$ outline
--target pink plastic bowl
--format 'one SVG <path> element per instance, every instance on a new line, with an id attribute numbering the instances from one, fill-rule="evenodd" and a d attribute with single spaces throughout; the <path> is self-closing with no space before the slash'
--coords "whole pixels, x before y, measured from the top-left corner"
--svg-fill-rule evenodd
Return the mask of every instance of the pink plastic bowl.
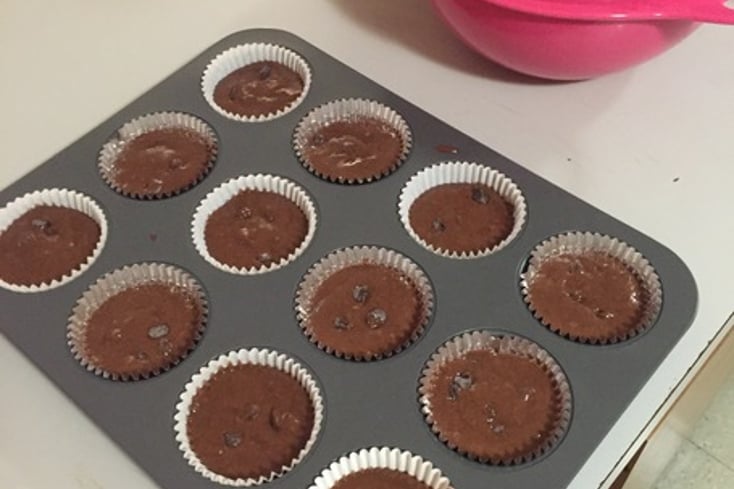
<path id="1" fill-rule="evenodd" d="M 446 22 L 464 42 L 486 57 L 513 70 L 538 77 L 561 80 L 588 79 L 630 67 L 656 56 L 682 40 L 701 24 L 690 20 L 670 19 L 644 20 L 612 17 L 604 20 L 581 19 L 531 13 L 499 6 L 491 0 L 432 0 L 435 8 Z M 674 3 L 679 0 L 668 0 Z"/>

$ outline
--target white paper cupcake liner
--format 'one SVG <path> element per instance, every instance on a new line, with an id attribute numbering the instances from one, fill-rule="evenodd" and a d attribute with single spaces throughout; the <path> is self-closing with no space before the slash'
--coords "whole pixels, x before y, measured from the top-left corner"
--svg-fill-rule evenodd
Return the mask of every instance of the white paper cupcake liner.
<path id="1" fill-rule="evenodd" d="M 215 132 L 206 122 L 199 118 L 182 112 L 156 112 L 139 117 L 128 122 L 118 129 L 114 136 L 104 144 L 98 157 L 98 167 L 103 180 L 115 191 L 126 196 L 139 199 L 164 199 L 185 192 L 201 182 L 210 172 L 216 161 L 218 149 L 218 140 Z M 210 155 L 207 167 L 188 185 L 172 192 L 152 194 L 141 194 L 127 191 L 118 185 L 115 178 L 116 172 L 115 163 L 121 153 L 129 143 L 139 136 L 152 131 L 163 129 L 178 129 L 189 130 L 201 136 L 207 143 Z"/>
<path id="2" fill-rule="evenodd" d="M 521 274 L 521 289 L 524 300 L 535 317 L 544 325 L 553 331 L 571 340 L 583 343 L 602 344 L 615 343 L 628 340 L 644 332 L 654 324 L 662 307 L 662 286 L 659 278 L 653 267 L 645 257 L 634 248 L 626 243 L 615 238 L 597 233 L 583 232 L 572 232 L 555 236 L 541 243 L 531 252 L 526 271 Z M 646 298 L 640 320 L 636 326 L 628 330 L 625 334 L 606 338 L 582 337 L 561 331 L 556 327 L 548 323 L 534 307 L 529 288 L 540 266 L 546 258 L 556 255 L 568 253 L 573 254 L 582 254 L 590 252 L 600 252 L 619 260 L 627 266 L 639 279 L 646 294 Z"/>
<path id="3" fill-rule="evenodd" d="M 192 237 L 195 248 L 207 262 L 219 269 L 232 274 L 253 275 L 269 272 L 282 268 L 300 256 L 309 245 L 314 236 L 317 224 L 317 215 L 314 203 L 304 189 L 290 180 L 277 176 L 261 174 L 243 176 L 229 180 L 213 190 L 201 201 L 194 214 L 191 227 Z M 286 257 L 277 262 L 252 268 L 237 267 L 220 262 L 210 254 L 206 243 L 205 234 L 206 223 L 211 214 L 221 207 L 243 190 L 251 190 L 276 193 L 287 198 L 297 205 L 305 215 L 308 225 L 307 233 L 300 245 Z"/>
<path id="4" fill-rule="evenodd" d="M 0 279 L 0 287 L 16 292 L 27 293 L 44 292 L 65 285 L 82 274 L 96 261 L 105 245 L 108 233 L 108 226 L 106 218 L 100 206 L 88 196 L 72 190 L 53 188 L 31 192 L 15 199 L 0 210 L 0 234 L 6 230 L 13 222 L 32 209 L 39 206 L 52 206 L 70 208 L 86 214 L 98 224 L 100 229 L 100 234 L 97 244 L 92 252 L 85 261 L 59 279 L 55 279 L 47 283 L 28 285 L 13 284 Z"/>
<path id="5" fill-rule="evenodd" d="M 375 101 L 362 99 L 340 99 L 323 105 L 309 112 L 299 123 L 294 133 L 293 141 L 294 149 L 298 158 L 306 169 L 320 178 L 333 182 L 352 184 L 366 183 L 380 179 L 392 173 L 406 160 L 412 145 L 412 136 L 409 126 L 403 117 L 391 108 Z M 335 122 L 360 120 L 365 118 L 376 119 L 384 123 L 395 130 L 398 134 L 402 144 L 401 152 L 398 158 L 390 168 L 382 173 L 359 179 L 347 179 L 322 174 L 311 165 L 304 152 L 312 136 L 321 129 Z"/>
<path id="6" fill-rule="evenodd" d="M 408 474 L 432 489 L 453 489 L 448 478 L 443 475 L 440 469 L 436 468 L 432 463 L 408 451 L 386 447 L 372 447 L 349 453 L 330 464 L 315 480 L 309 489 L 331 489 L 338 481 L 351 474 L 370 469 L 388 469 Z"/>
<path id="7" fill-rule="evenodd" d="M 318 348 L 332 355 L 349 360 L 365 361 L 386 358 L 401 352 L 420 338 L 428 325 L 433 311 L 434 297 L 432 286 L 425 272 L 409 258 L 393 250 L 371 246 L 356 246 L 333 251 L 311 267 L 300 283 L 296 295 L 295 306 L 297 318 L 304 333 Z M 367 357 L 356 356 L 336 350 L 318 340 L 310 330 L 308 322 L 314 296 L 323 282 L 334 273 L 347 267 L 361 264 L 366 264 L 384 266 L 395 270 L 408 278 L 418 293 L 421 310 L 417 325 L 410 337 L 403 343 L 390 351 Z"/>
<path id="8" fill-rule="evenodd" d="M 426 421 L 436 436 L 450 448 L 460 454 L 478 462 L 496 465 L 516 465 L 530 462 L 551 451 L 564 436 L 570 423 L 573 403 L 571 389 L 566 376 L 561 367 L 549 353 L 536 343 L 518 336 L 507 334 L 496 334 L 486 330 L 476 330 L 456 336 L 440 346 L 427 362 L 422 372 L 419 384 L 419 399 Z M 486 459 L 466 451 L 452 443 L 439 429 L 434 422 L 430 397 L 432 383 L 440 368 L 448 362 L 463 357 L 466 353 L 479 350 L 487 350 L 502 354 L 508 354 L 535 360 L 548 373 L 554 384 L 557 414 L 554 427 L 539 446 L 525 454 L 519 455 Z"/>
<path id="9" fill-rule="evenodd" d="M 199 342 L 204 333 L 208 312 L 208 302 L 203 289 L 196 279 L 187 272 L 179 268 L 161 263 L 142 263 L 127 266 L 104 275 L 88 288 L 78 300 L 68 321 L 67 330 L 67 339 L 72 355 L 81 365 L 94 374 L 110 380 L 133 381 L 150 378 L 169 370 L 186 358 Z M 103 369 L 86 355 L 86 330 L 89 319 L 106 300 L 127 289 L 144 284 L 164 284 L 179 287 L 191 294 L 192 298 L 196 299 L 201 311 L 201 318 L 195 338 L 188 350 L 165 366 L 137 375 L 113 373 Z"/>
<path id="10" fill-rule="evenodd" d="M 186 460 L 196 471 L 206 478 L 223 485 L 236 486 L 252 486 L 269 482 L 285 474 L 298 464 L 308 453 L 316 441 L 324 418 L 324 408 L 322 396 L 316 383 L 309 371 L 292 358 L 272 350 L 252 348 L 229 352 L 220 356 L 201 368 L 186 385 L 180 397 L 180 401 L 176 407 L 174 430 L 176 434 L 175 438 Z M 204 465 L 190 446 L 187 430 L 187 423 L 192 402 L 199 389 L 221 369 L 239 364 L 253 364 L 275 368 L 292 376 L 308 393 L 314 408 L 314 416 L 312 432 L 305 445 L 294 460 L 280 470 L 258 478 L 232 479 L 213 472 Z"/>
<path id="11" fill-rule="evenodd" d="M 233 47 L 221 53 L 210 62 L 204 71 L 201 83 L 201 88 L 205 99 L 213 109 L 225 117 L 242 122 L 262 122 L 272 120 L 282 116 L 290 112 L 303 102 L 309 91 L 312 80 L 311 70 L 307 62 L 299 55 L 287 48 L 273 44 L 259 43 L 250 43 Z M 303 90 L 297 99 L 287 106 L 273 113 L 254 116 L 246 116 L 233 113 L 222 108 L 214 101 L 214 91 L 219 82 L 234 71 L 248 65 L 263 61 L 275 62 L 285 66 L 297 73 L 303 81 Z"/>
<path id="12" fill-rule="evenodd" d="M 411 178 L 402 189 L 399 199 L 398 208 L 399 217 L 404 227 L 410 236 L 423 247 L 434 253 L 445 257 L 457 259 L 472 259 L 486 256 L 501 250 L 517 237 L 525 223 L 527 215 L 527 207 L 525 199 L 521 191 L 511 179 L 498 171 L 486 166 L 469 162 L 443 162 L 422 170 Z M 511 231 L 507 237 L 493 247 L 478 251 L 453 251 L 435 247 L 427 242 L 416 233 L 411 224 L 409 216 L 411 207 L 417 198 L 430 189 L 440 185 L 453 183 L 467 183 L 484 184 L 492 188 L 514 207 L 514 223 Z"/>

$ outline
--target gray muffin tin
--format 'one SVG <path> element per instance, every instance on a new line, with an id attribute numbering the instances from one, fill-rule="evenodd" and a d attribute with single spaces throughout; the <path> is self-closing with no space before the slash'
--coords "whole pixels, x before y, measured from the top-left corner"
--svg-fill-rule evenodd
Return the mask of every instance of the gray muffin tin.
<path id="1" fill-rule="evenodd" d="M 698 297 L 694 280 L 683 262 L 666 247 L 535 175 L 428 114 L 288 32 L 258 29 L 239 32 L 226 37 L 32 172 L 0 192 L 0 206 L 37 188 L 63 187 L 81 191 L 99 202 L 109 222 L 109 239 L 98 260 L 83 275 L 64 286 L 42 293 L 22 294 L 0 289 L 1 331 L 164 489 L 219 487 L 188 467 L 174 439 L 173 418 L 178 398 L 189 378 L 211 359 L 229 350 L 255 346 L 271 348 L 294 356 L 315 375 L 325 400 L 325 419 L 316 444 L 302 462 L 284 476 L 266 485 L 273 489 L 308 487 L 324 467 L 346 452 L 369 446 L 389 446 L 409 450 L 432 461 L 451 479 L 454 488 L 561 488 L 567 485 L 692 322 Z M 529 464 L 509 467 L 488 466 L 464 458 L 441 443 L 425 423 L 417 398 L 418 380 L 425 361 L 448 338 L 475 327 L 515 333 L 538 342 L 552 354 L 567 373 L 573 395 L 573 414 L 568 432 L 554 450 Z M 128 383 L 105 380 L 85 370 L 72 356 L 66 342 L 67 317 L 78 298 L 98 277 L 121 266 L 144 261 L 170 262 L 191 272 L 206 289 L 210 306 L 208 327 L 201 343 L 180 365 L 153 379 Z M 426 271 L 435 288 L 436 308 L 424 336 L 404 352 L 384 360 L 367 363 L 340 360 L 315 348 L 300 330 L 295 317 L 294 298 L 297 285 L 310 266 L 332 250 L 356 244 L 372 244 L 392 248 L 410 257 Z M 542 240 L 568 230 L 595 231 L 622 239 L 646 256 L 658 272 L 663 286 L 663 306 L 657 321 L 645 334 L 621 344 L 608 346 L 582 345 L 562 338 L 540 325 L 520 298 L 519 277 L 531 250 Z M 313 242 L 299 258 L 280 270 L 257 276 L 230 275 L 211 266 L 193 248 L 190 226 L 194 210 L 207 193 L 227 179 L 248 173 L 269 173 L 284 176 L 300 184 L 315 200 L 319 222 Z M 410 238 L 397 217 L 397 203 L 401 187 L 420 169 L 445 160 L 466 160 L 485 164 L 504 172 L 522 189 L 528 205 L 528 219 L 520 235 L 503 250 L 478 260 L 453 260 L 430 253 Z M 157 111 L 184 111 L 201 117 L 213 127 L 219 136 L 219 158 L 211 173 L 196 187 L 176 197 L 158 201 L 133 200 L 117 194 L 101 180 L 96 161 L 101 147 L 119 127 L 134 117 Z M 374 183 L 352 186 L 329 183 L 309 173 L 298 161 L 292 148 L 292 134 L 299 120 L 314 107 L 344 96 L 374 99 L 397 110 L 410 124 L 415 144 L 407 160 L 395 173 Z M 248 42 L 274 42 L 300 53 L 313 69 L 313 84 L 303 103 L 285 116 L 265 123 L 242 123 L 222 117 L 205 102 L 200 89 L 201 76 L 209 61 L 226 48 Z M 458 154 L 443 154 L 435 148 L 443 143 L 459 148 Z"/>

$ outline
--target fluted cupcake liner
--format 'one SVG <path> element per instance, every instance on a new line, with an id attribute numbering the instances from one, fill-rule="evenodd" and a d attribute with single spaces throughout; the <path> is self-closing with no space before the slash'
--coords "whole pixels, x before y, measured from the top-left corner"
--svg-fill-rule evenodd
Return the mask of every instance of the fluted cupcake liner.
<path id="1" fill-rule="evenodd" d="M 292 181 L 278 176 L 261 174 L 243 176 L 229 180 L 213 190 L 201 201 L 194 214 L 191 227 L 192 238 L 195 248 L 206 261 L 217 268 L 229 273 L 244 275 L 254 275 L 273 271 L 283 267 L 295 260 L 309 245 L 314 236 L 317 224 L 317 215 L 314 203 L 304 189 Z M 210 254 L 206 243 L 205 234 L 206 223 L 211 214 L 224 205 L 231 199 L 244 190 L 251 190 L 276 193 L 290 200 L 299 207 L 306 217 L 308 224 L 307 233 L 300 245 L 287 256 L 279 261 L 257 267 L 237 267 L 220 262 Z"/>
<path id="2" fill-rule="evenodd" d="M 392 173 L 406 160 L 412 145 L 412 136 L 409 126 L 403 117 L 393 109 L 378 102 L 371 100 L 353 98 L 336 100 L 323 105 L 314 109 L 301 119 L 294 133 L 293 144 L 296 154 L 303 166 L 309 171 L 319 177 L 328 181 L 350 184 L 360 184 L 378 180 Z M 321 174 L 311 163 L 304 152 L 314 134 L 323 128 L 340 121 L 358 121 L 364 119 L 377 119 L 396 131 L 401 141 L 401 150 L 400 154 L 391 167 L 385 171 L 365 178 L 355 179 L 350 179 Z"/>
<path id="3" fill-rule="evenodd" d="M 218 140 L 215 132 L 209 124 L 197 117 L 181 112 L 156 112 L 136 118 L 124 124 L 103 146 L 98 157 L 98 168 L 103 179 L 113 190 L 125 196 L 138 199 L 163 199 L 180 194 L 192 188 L 206 177 L 216 162 L 218 150 Z M 151 193 L 144 193 L 128 192 L 116 182 L 116 161 L 128 144 L 141 135 L 153 131 L 166 129 L 177 129 L 186 130 L 198 135 L 206 142 L 209 150 L 209 157 L 207 166 L 187 185 L 171 192 Z"/>
<path id="4" fill-rule="evenodd" d="M 316 383 L 308 370 L 291 357 L 273 350 L 254 348 L 250 349 L 242 349 L 224 354 L 212 360 L 198 371 L 186 385 L 180 396 L 180 401 L 176 406 L 174 421 L 175 438 L 188 464 L 204 477 L 220 484 L 232 486 L 254 486 L 269 482 L 285 474 L 298 464 L 310 451 L 317 439 L 324 417 L 324 405 L 322 396 Z M 187 422 L 193 400 L 199 389 L 207 383 L 216 373 L 225 368 L 242 364 L 250 364 L 271 367 L 286 373 L 291 376 L 307 391 L 313 405 L 314 413 L 313 427 L 309 438 L 297 456 L 290 463 L 279 470 L 258 478 L 232 479 L 213 472 L 206 467 L 190 446 L 187 429 Z"/>
<path id="5" fill-rule="evenodd" d="M 156 376 L 176 366 L 193 351 L 203 335 L 206 327 L 208 311 L 208 303 L 204 290 L 195 278 L 185 271 L 177 267 L 161 263 L 141 263 L 126 266 L 106 274 L 89 287 L 78 300 L 73 309 L 67 325 L 67 341 L 74 358 L 89 371 L 104 378 L 117 381 L 135 381 Z M 130 288 L 151 284 L 162 284 L 180 288 L 196 300 L 201 312 L 201 316 L 193 342 L 188 349 L 176 358 L 172 358 L 169 364 L 141 374 L 121 374 L 108 371 L 95 363 L 94 359 L 88 355 L 86 345 L 86 334 L 88 321 L 101 305 L 110 298 Z"/>
<path id="6" fill-rule="evenodd" d="M 46 206 L 64 207 L 84 213 L 91 218 L 100 226 L 100 236 L 94 249 L 84 262 L 79 264 L 75 269 L 68 272 L 61 278 L 39 284 L 27 285 L 13 284 L 0 279 L 0 286 L 14 292 L 27 293 L 44 292 L 65 285 L 82 274 L 96 261 L 105 245 L 108 233 L 108 224 L 104 213 L 99 205 L 89 197 L 77 191 L 65 189 L 52 188 L 35 191 L 24 195 L 15 199 L 0 210 L 0 235 L 4 232 L 12 223 L 35 207 Z"/>
<path id="7" fill-rule="evenodd" d="M 372 246 L 355 246 L 351 247 L 335 250 L 313 265 L 305 275 L 299 285 L 296 294 L 295 306 L 297 318 L 304 333 L 310 341 L 323 351 L 341 358 L 360 361 L 375 360 L 389 357 L 401 352 L 421 337 L 430 321 L 434 305 L 434 295 L 430 281 L 424 271 L 415 263 L 405 256 L 391 249 Z M 309 324 L 310 313 L 314 296 L 324 281 L 336 272 L 348 267 L 363 264 L 383 266 L 395 270 L 407 278 L 415 289 L 419 297 L 420 313 L 415 329 L 407 340 L 390 351 L 367 357 L 355 356 L 335 349 L 319 341 L 312 333 Z"/>
<path id="8" fill-rule="evenodd" d="M 479 462 L 495 465 L 515 465 L 527 463 L 549 452 L 560 442 L 567 430 L 571 419 L 573 403 L 571 389 L 566 376 L 561 367 L 549 353 L 536 343 L 519 336 L 496 333 L 486 330 L 477 330 L 456 336 L 439 347 L 426 363 L 419 382 L 419 402 L 427 423 L 436 436 L 451 449 L 468 458 Z M 440 430 L 434 421 L 430 396 L 433 383 L 441 367 L 450 361 L 462 358 L 467 352 L 478 351 L 492 351 L 498 354 L 512 355 L 529 359 L 539 364 L 546 371 L 554 385 L 554 392 L 556 413 L 553 428 L 538 446 L 522 454 L 514 454 L 510 453 L 492 458 L 484 458 L 463 449 L 450 441 Z"/>
<path id="9" fill-rule="evenodd" d="M 545 326 L 557 333 L 571 340 L 583 343 L 602 344 L 615 343 L 628 340 L 646 331 L 655 323 L 662 306 L 662 286 L 656 271 L 647 259 L 632 246 L 611 236 L 588 232 L 572 232 L 558 235 L 542 242 L 531 252 L 526 271 L 521 274 L 521 290 L 524 300 L 535 317 Z M 629 268 L 640 281 L 646 295 L 640 319 L 636 325 L 623 334 L 609 337 L 583 337 L 562 331 L 544 319 L 542 315 L 534 306 L 530 286 L 539 268 L 545 259 L 553 256 L 567 253 L 577 255 L 600 252 L 619 260 Z"/>
<path id="10" fill-rule="evenodd" d="M 404 473 L 409 475 L 432 489 L 452 489 L 449 479 L 442 474 L 441 470 L 437 468 L 429 461 L 408 451 L 386 447 L 372 447 L 359 450 L 340 457 L 321 472 L 309 489 L 331 489 L 338 481 L 351 474 L 365 470 L 374 469 L 388 469 Z"/>
<path id="11" fill-rule="evenodd" d="M 398 211 L 401 222 L 410 236 L 423 247 L 434 253 L 445 257 L 457 259 L 472 259 L 486 256 L 501 250 L 517 237 L 525 223 L 527 215 L 527 207 L 525 199 L 519 187 L 509 178 L 500 172 L 489 167 L 471 162 L 443 162 L 424 169 L 416 174 L 406 183 L 401 192 L 398 204 Z M 477 251 L 455 251 L 438 248 L 430 244 L 417 234 L 410 223 L 410 209 L 417 198 L 427 191 L 440 185 L 456 183 L 483 184 L 489 186 L 514 207 L 513 213 L 514 223 L 508 236 L 494 246 Z"/>
<path id="12" fill-rule="evenodd" d="M 201 87 L 203 95 L 206 100 L 213 109 L 225 117 L 242 122 L 263 122 L 278 118 L 290 112 L 303 102 L 309 91 L 312 80 L 311 70 L 307 62 L 299 55 L 293 51 L 284 47 L 273 44 L 261 43 L 251 43 L 240 45 L 230 48 L 216 56 L 207 66 L 202 76 Z M 232 113 L 219 106 L 214 99 L 214 91 L 220 81 L 233 72 L 248 65 L 264 61 L 268 61 L 282 64 L 297 73 L 303 81 L 303 89 L 299 97 L 287 106 L 273 113 L 248 116 Z"/>

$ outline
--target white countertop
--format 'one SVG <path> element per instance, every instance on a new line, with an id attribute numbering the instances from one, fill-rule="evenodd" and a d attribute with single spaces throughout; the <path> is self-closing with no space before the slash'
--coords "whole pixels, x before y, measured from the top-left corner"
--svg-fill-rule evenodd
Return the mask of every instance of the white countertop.
<path id="1" fill-rule="evenodd" d="M 734 28 L 704 26 L 673 50 L 641 67 L 593 81 L 565 84 L 532 82 L 489 64 L 463 47 L 434 16 L 427 0 L 159 0 L 93 1 L 0 0 L 0 89 L 2 160 L 0 164 L 0 187 L 4 187 L 69 144 L 223 36 L 235 31 L 255 27 L 276 27 L 292 31 L 410 101 L 535 172 L 671 247 L 687 262 L 697 279 L 700 295 L 699 313 L 693 326 L 581 470 L 570 488 L 589 489 L 599 485 L 734 309 L 730 283 L 734 270 L 734 197 L 730 194 L 734 177 L 734 59 Z M 0 337 L 0 487 L 10 489 L 155 489 L 155 485 L 5 339 Z"/>

